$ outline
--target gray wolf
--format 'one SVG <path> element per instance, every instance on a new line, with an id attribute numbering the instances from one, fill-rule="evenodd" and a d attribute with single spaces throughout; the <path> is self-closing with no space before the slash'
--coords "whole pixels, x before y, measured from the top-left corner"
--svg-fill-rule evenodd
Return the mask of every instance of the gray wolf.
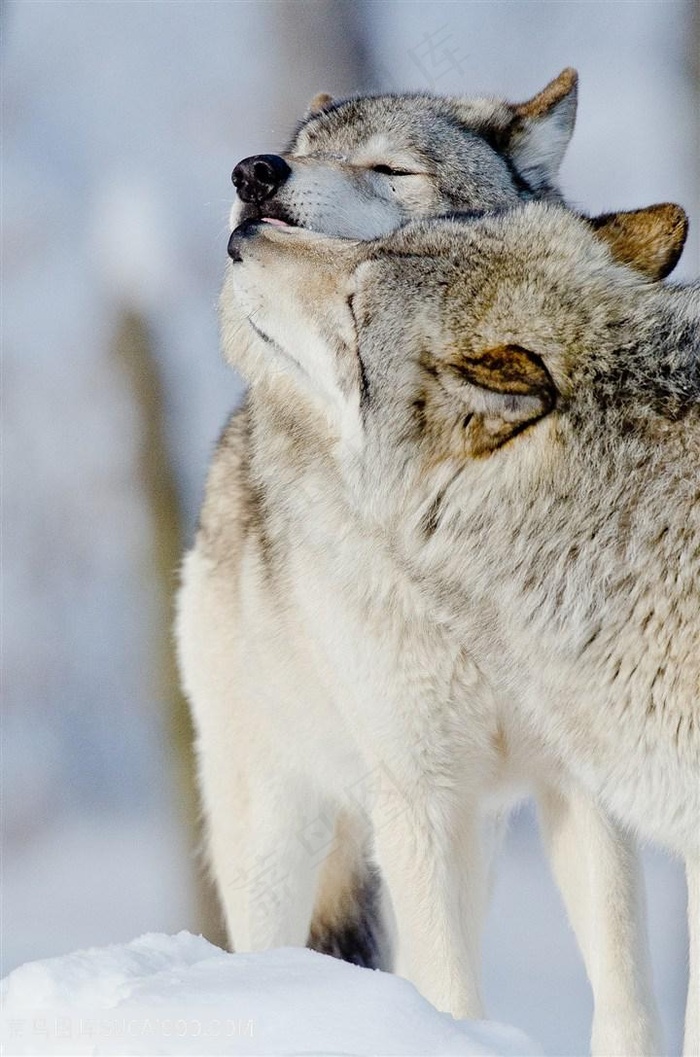
<path id="1" fill-rule="evenodd" d="M 211 467 L 197 541 L 185 561 L 177 624 L 180 664 L 196 727 L 201 791 L 208 829 L 208 851 L 232 940 L 239 950 L 298 942 L 367 965 L 390 967 L 394 913 L 373 862 L 374 823 L 370 817 L 371 788 L 383 775 L 356 746 L 334 671 L 329 670 L 307 627 L 309 608 L 329 624 L 342 623 L 334 608 L 342 592 L 328 584 L 323 594 L 309 596 L 303 581 L 320 542 L 353 535 L 343 521 L 343 507 L 328 509 L 327 497 L 300 483 L 299 467 L 320 459 L 316 435 L 336 395 L 335 379 L 319 366 L 313 376 L 317 399 L 299 405 L 299 362 L 271 356 L 269 342 L 252 327 L 232 284 L 234 265 L 227 275 L 221 300 L 223 351 L 253 385 L 248 398 L 225 431 Z M 528 103 L 438 98 L 422 95 L 315 101 L 284 154 L 245 158 L 233 172 L 239 195 L 231 225 L 261 220 L 366 240 L 387 233 L 406 220 L 457 209 L 503 209 L 534 198 L 558 201 L 557 172 L 574 125 L 577 78 L 566 70 Z M 478 949 L 490 854 L 508 806 L 535 784 L 551 861 L 582 949 L 595 994 L 594 1049 L 607 1053 L 631 1038 L 640 1052 L 654 1052 L 655 1028 L 638 914 L 619 909 L 640 902 L 633 845 L 587 797 L 566 786 L 538 740 L 505 717 L 508 709 L 482 689 L 473 693 L 468 678 L 462 692 L 480 699 L 492 718 L 472 734 L 467 759 L 478 758 L 464 812 L 481 837 L 470 845 L 469 892 L 470 946 L 459 995 L 441 985 L 448 967 L 422 986 L 438 1005 L 464 1015 L 481 1015 Z M 600 959 L 585 934 L 589 917 L 604 921 L 610 955 Z M 593 854 L 605 866 L 581 893 L 582 860 Z M 419 683 L 430 681 L 430 635 L 415 658 L 421 660 Z M 306 514 L 291 516 L 289 491 L 298 488 Z M 310 350 L 325 338 L 312 327 L 302 336 Z M 385 601 L 388 611 L 397 604 L 388 578 Z M 282 283 L 277 292 L 283 307 L 291 294 Z M 613 906 L 608 899 L 611 879 L 620 896 Z M 447 702 L 457 691 L 439 684 Z M 392 634 L 400 636 L 400 605 Z"/>
<path id="2" fill-rule="evenodd" d="M 577 862 L 582 890 L 606 880 L 609 920 L 591 916 L 588 900 L 571 900 L 584 942 L 601 968 L 636 911 L 594 837 L 580 859 L 566 829 L 566 796 L 586 794 L 622 826 L 683 856 L 688 875 L 691 964 L 685 1054 L 698 1054 L 700 875 L 700 287 L 666 287 L 655 281 L 682 247 L 687 222 L 681 209 L 668 205 L 588 223 L 557 206 L 532 203 L 493 216 L 418 222 L 374 243 L 330 239 L 308 232 L 256 223 L 238 232 L 231 281 L 274 362 L 293 364 L 299 455 L 279 487 L 265 481 L 270 536 L 265 568 L 284 588 L 269 600 L 274 621 L 283 605 L 315 670 L 328 679 L 338 723 L 324 723 L 310 699 L 307 710 L 322 738 L 317 777 L 327 762 L 348 788 L 357 775 L 339 741 L 380 774 L 367 807 L 374 823 L 374 847 L 397 919 L 399 969 L 431 998 L 457 1014 L 473 1009 L 469 987 L 478 869 L 478 807 L 514 765 L 557 798 L 563 819 L 560 871 Z M 631 949 L 627 983 L 607 978 L 598 997 L 611 1009 L 641 985 Z M 612 1052 L 639 1053 L 630 1024 Z"/>
<path id="3" fill-rule="evenodd" d="M 439 97 L 423 93 L 363 97 L 335 100 L 323 92 L 314 99 L 282 155 L 257 155 L 241 160 L 231 174 L 238 193 L 231 214 L 231 229 L 248 220 L 265 218 L 338 236 L 369 239 L 391 232 L 407 220 L 458 210 L 503 208 L 531 198 L 559 200 L 558 171 L 573 131 L 577 104 L 577 74 L 568 68 L 526 103 L 514 104 L 500 99 Z M 262 345 L 235 314 L 235 305 L 228 301 L 223 312 L 223 352 L 249 380 L 253 380 Z"/>

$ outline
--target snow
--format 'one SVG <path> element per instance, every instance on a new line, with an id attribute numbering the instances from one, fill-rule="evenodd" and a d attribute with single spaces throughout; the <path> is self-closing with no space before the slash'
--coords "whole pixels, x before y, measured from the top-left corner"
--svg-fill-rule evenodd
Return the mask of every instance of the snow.
<path id="1" fill-rule="evenodd" d="M 386 973 L 360 968 L 307 950 L 284 949 L 252 954 L 230 954 L 185 931 L 173 936 L 149 933 L 127 944 L 84 950 L 65 956 L 27 964 L 15 970 L 0 985 L 3 1010 L 0 1026 L 4 1054 L 262 1054 L 421 1055 L 528 1055 L 542 1052 L 514 1028 L 492 1023 L 457 1021 L 433 1008 L 407 981 Z"/>
<path id="2" fill-rule="evenodd" d="M 137 823 L 128 815 L 116 821 L 97 815 L 89 821 L 71 821 L 49 831 L 41 843 L 34 839 L 5 859 L 3 875 L 3 959 L 6 972 L 23 962 L 71 951 L 77 947 L 121 943 L 142 930 L 176 931 L 191 919 L 181 843 L 174 818 L 162 817 L 156 827 L 149 816 Z M 587 1053 L 592 1011 L 590 988 L 559 896 L 538 845 L 531 809 L 527 808 L 515 819 L 499 860 L 484 941 L 484 997 L 488 1017 L 515 1025 L 539 1042 L 547 1054 L 560 1056 Z M 664 1028 L 665 1053 L 680 1053 L 687 974 L 686 934 L 683 878 L 679 864 L 648 848 L 643 855 L 649 900 L 649 929 L 656 991 Z"/>

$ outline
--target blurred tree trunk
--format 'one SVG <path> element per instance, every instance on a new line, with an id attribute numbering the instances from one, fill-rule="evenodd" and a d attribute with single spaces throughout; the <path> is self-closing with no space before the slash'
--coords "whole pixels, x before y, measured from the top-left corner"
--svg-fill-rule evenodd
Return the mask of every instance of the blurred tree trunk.
<path id="1" fill-rule="evenodd" d="M 193 731 L 188 705 L 180 689 L 173 638 L 174 599 L 183 552 L 180 509 L 176 480 L 166 440 L 163 392 L 150 333 L 144 317 L 133 308 L 121 311 L 115 338 L 114 352 L 131 388 L 140 420 L 139 476 L 149 509 L 153 534 L 151 574 L 156 596 L 156 625 L 154 631 L 154 653 L 155 693 L 164 711 L 175 767 L 179 808 L 191 857 L 196 920 L 193 927 L 218 946 L 226 946 L 226 938 L 217 897 L 200 854 L 202 839 L 193 747 Z"/>
<path id="2" fill-rule="evenodd" d="M 270 106 L 274 109 L 274 125 L 289 134 L 303 114 L 303 108 L 321 90 L 337 97 L 377 88 L 377 78 L 369 44 L 367 7 L 362 0 L 279 0 L 265 8 L 263 15 L 274 20 L 273 32 L 279 57 L 279 81 L 271 80 Z"/>

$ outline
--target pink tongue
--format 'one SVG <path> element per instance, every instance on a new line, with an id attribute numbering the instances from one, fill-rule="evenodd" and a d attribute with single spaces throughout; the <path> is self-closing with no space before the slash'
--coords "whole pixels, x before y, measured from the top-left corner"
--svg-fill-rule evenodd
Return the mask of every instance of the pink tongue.
<path id="1" fill-rule="evenodd" d="M 260 219 L 264 222 L 276 226 L 285 228 L 291 226 L 286 223 L 278 219 L 264 216 Z"/>

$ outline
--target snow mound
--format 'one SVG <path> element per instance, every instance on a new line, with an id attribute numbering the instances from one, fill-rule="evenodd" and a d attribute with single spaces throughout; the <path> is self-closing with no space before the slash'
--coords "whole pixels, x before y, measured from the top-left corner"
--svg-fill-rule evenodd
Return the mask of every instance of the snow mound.
<path id="1" fill-rule="evenodd" d="M 541 1052 L 516 1029 L 490 1023 L 457 1021 L 433 1008 L 407 981 L 389 974 L 360 968 L 304 949 L 284 949 L 252 954 L 230 954 L 184 931 L 177 935 L 147 934 L 128 944 L 90 949 L 21 966 L 0 983 L 2 1054 L 177 1054 L 374 1055 L 529 1055 Z"/>

